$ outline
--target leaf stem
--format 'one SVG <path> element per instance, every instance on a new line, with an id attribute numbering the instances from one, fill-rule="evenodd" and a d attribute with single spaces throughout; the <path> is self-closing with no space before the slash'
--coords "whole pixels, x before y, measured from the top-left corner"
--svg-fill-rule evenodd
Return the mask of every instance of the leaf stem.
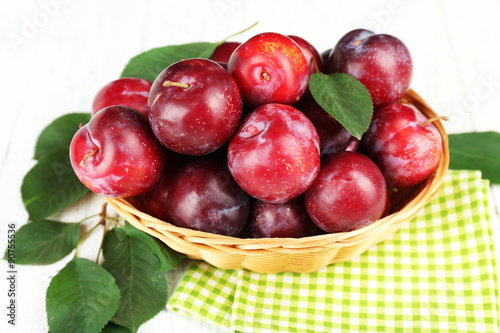
<path id="1" fill-rule="evenodd" d="M 122 218 L 118 217 L 108 217 L 110 216 L 106 217 L 106 221 L 110 221 L 111 222 L 116 226 L 123 227 L 123 225 L 119 222 L 124 222 L 126 221 Z"/>
<path id="2" fill-rule="evenodd" d="M 103 225 L 103 232 L 101 240 L 98 251 L 97 256 L 95 261 L 97 265 L 98 264 L 101 252 L 102 252 L 104 240 L 105 236 L 107 232 L 107 227 L 105 223 Z"/>
<path id="3" fill-rule="evenodd" d="M 312 59 L 317 73 L 320 73 L 321 72 L 317 63 L 316 59 L 312 58 L 314 59 Z M 322 65 L 325 66 L 326 66 L 326 64 Z"/>
<path id="4" fill-rule="evenodd" d="M 100 221 L 95 225 L 82 236 L 78 242 L 76 246 L 75 251 L 74 258 L 77 258 L 78 256 L 78 251 L 80 246 L 88 237 L 97 227 L 101 225 L 101 221 Z"/>
<path id="5" fill-rule="evenodd" d="M 91 215 L 84 218 L 78 222 L 76 223 L 79 224 L 80 224 L 90 219 L 100 215 L 100 213 L 96 213 L 96 214 Z"/>

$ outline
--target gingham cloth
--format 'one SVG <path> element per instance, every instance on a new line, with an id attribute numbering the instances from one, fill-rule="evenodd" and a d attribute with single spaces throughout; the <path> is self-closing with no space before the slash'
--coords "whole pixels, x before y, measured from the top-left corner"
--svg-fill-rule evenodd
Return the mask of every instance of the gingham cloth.
<path id="1" fill-rule="evenodd" d="M 189 315 L 225 328 L 232 332 L 477 332 L 499 332 L 498 276 L 489 207 L 489 183 L 477 171 L 449 171 L 438 196 L 432 201 L 413 219 L 387 240 L 371 247 L 363 255 L 348 262 L 334 264 L 313 273 L 303 274 L 290 273 L 264 274 L 253 273 L 246 270 L 221 270 L 201 261 L 194 261 L 167 304 L 168 309 Z"/>

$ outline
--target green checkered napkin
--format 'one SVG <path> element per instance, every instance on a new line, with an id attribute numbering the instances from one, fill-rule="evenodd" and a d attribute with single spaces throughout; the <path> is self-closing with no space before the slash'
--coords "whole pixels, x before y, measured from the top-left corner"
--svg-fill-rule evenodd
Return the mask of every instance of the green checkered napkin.
<path id="1" fill-rule="evenodd" d="M 432 201 L 409 223 L 384 242 L 371 247 L 359 257 L 351 261 L 332 265 L 313 273 L 303 274 L 292 273 L 264 274 L 253 273 L 246 270 L 222 270 L 197 260 L 190 267 L 169 301 L 168 308 L 234 331 L 249 332 L 428 332 L 499 332 L 498 284 L 496 260 L 489 209 L 489 184 L 476 171 L 449 171 L 438 196 Z"/>

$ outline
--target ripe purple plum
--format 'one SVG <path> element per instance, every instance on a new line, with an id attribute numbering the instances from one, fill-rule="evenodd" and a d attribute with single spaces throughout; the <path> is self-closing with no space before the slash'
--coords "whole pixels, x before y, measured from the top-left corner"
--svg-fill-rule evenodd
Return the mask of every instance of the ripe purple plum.
<path id="1" fill-rule="evenodd" d="M 125 78 L 121 78 L 108 83 L 99 90 L 94 98 L 91 110 L 92 116 L 100 110 L 106 107 L 116 105 L 121 105 L 130 107 L 140 112 L 147 117 L 148 105 L 147 103 L 152 82 L 140 78 L 130 77 Z"/>
<path id="2" fill-rule="evenodd" d="M 138 195 L 147 191 L 155 185 L 161 175 L 164 165 L 164 148 L 155 137 L 149 125 L 147 118 L 137 110 L 124 106 L 110 106 L 101 110 L 94 115 L 88 124 L 82 126 L 75 134 L 70 144 L 70 161 L 76 175 L 84 185 L 97 194 L 109 197 L 126 197 Z"/>
<path id="3" fill-rule="evenodd" d="M 439 132 L 429 119 L 422 114 L 417 108 L 412 105 L 400 103 L 394 103 L 375 111 L 369 128 L 362 138 L 360 149 L 378 165 L 385 177 L 388 184 L 392 187 L 407 187 L 418 184 L 429 176 L 438 166 L 442 153 L 442 140 Z"/>
<path id="4" fill-rule="evenodd" d="M 228 160 L 229 170 L 238 184 L 250 195 L 261 200 L 271 202 L 283 202 L 291 200 L 302 194 L 314 181 L 320 169 L 319 136 L 311 121 L 302 113 L 294 107 L 283 104 L 266 104 L 252 111 L 243 121 L 240 127 L 229 143 L 228 154 Z"/>
<path id="5" fill-rule="evenodd" d="M 385 34 L 376 34 L 371 31 L 363 29 L 356 29 L 343 36 L 338 42 L 331 53 L 328 62 L 328 73 L 340 72 L 350 74 L 361 82 L 370 92 L 375 108 L 391 104 L 399 101 L 409 89 L 413 70 L 413 64 L 411 56 L 405 44 L 396 37 Z"/>
<path id="6" fill-rule="evenodd" d="M 304 198 L 309 215 L 319 228 L 329 233 L 353 231 L 376 221 L 383 215 L 387 204 L 387 186 L 382 173 L 374 162 L 364 155 L 356 152 L 343 151 L 333 155 L 326 159 L 316 180 L 304 194 Z"/>
<path id="7" fill-rule="evenodd" d="M 212 60 L 199 58 L 180 61 L 169 66 L 159 74 L 153 83 L 148 101 L 149 109 L 149 120 L 154 133 L 160 142 L 166 147 L 181 154 L 194 155 L 205 155 L 215 151 L 228 142 L 237 128 L 242 116 L 242 101 L 241 94 L 236 82 L 224 68 Z"/>
<path id="8" fill-rule="evenodd" d="M 268 32 L 256 35 L 240 45 L 232 54 L 229 60 L 227 70 L 236 80 L 240 89 L 245 103 L 253 108 L 270 103 L 279 103 L 293 105 L 301 98 L 307 88 L 309 77 L 309 65 L 300 46 L 289 37 L 278 33 Z"/>
<path id="9" fill-rule="evenodd" d="M 224 160 L 204 157 L 199 157 L 190 162 L 181 169 L 171 181 L 167 204 L 168 213 L 172 223 L 180 227 L 229 236 L 235 236 L 242 230 L 246 222 L 250 206 L 250 198 L 236 183 L 227 169 L 227 165 Z"/>
<path id="10" fill-rule="evenodd" d="M 241 45 L 241 42 L 235 42 L 225 41 L 216 47 L 213 53 L 210 58 L 211 60 L 215 61 L 220 64 L 224 67 L 224 65 L 227 69 L 227 64 L 231 55 L 236 48 Z"/>
<path id="11" fill-rule="evenodd" d="M 341 124 L 330 115 L 316 102 L 312 96 L 306 96 L 295 107 L 307 116 L 309 120 L 313 123 L 318 133 L 320 140 L 320 154 L 321 158 L 328 156 L 347 149 L 347 148 L 351 143 L 358 140 L 350 134 Z"/>
<path id="12" fill-rule="evenodd" d="M 247 226 L 251 238 L 297 238 L 310 236 L 318 234 L 319 230 L 309 216 L 302 196 L 301 196 L 290 201 L 282 203 L 271 203 L 258 200 L 254 200 L 250 210 L 249 217 L 247 222 Z"/>

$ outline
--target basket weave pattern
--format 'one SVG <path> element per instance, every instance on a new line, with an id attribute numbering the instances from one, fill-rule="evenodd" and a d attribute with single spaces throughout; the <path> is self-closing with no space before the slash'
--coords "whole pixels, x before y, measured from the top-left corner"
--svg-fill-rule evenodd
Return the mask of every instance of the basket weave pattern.
<path id="1" fill-rule="evenodd" d="M 438 192 L 449 165 L 448 137 L 440 121 L 434 121 L 434 125 L 442 136 L 443 151 L 439 165 L 435 172 L 424 181 L 413 188 L 397 192 L 393 199 L 393 213 L 373 223 L 355 231 L 320 235 L 311 237 L 278 239 L 279 238 L 249 239 L 230 237 L 177 227 L 138 210 L 125 199 L 113 198 L 106 198 L 109 204 L 124 218 L 135 227 L 157 238 L 176 251 L 185 254 L 190 258 L 203 260 L 219 268 L 228 269 L 242 268 L 261 273 L 292 272 L 312 272 L 333 263 L 351 260 L 366 251 L 369 247 L 386 239 L 416 215 Z M 411 89 L 405 96 L 403 102 L 413 104 L 428 118 L 436 117 L 434 111 Z"/>

